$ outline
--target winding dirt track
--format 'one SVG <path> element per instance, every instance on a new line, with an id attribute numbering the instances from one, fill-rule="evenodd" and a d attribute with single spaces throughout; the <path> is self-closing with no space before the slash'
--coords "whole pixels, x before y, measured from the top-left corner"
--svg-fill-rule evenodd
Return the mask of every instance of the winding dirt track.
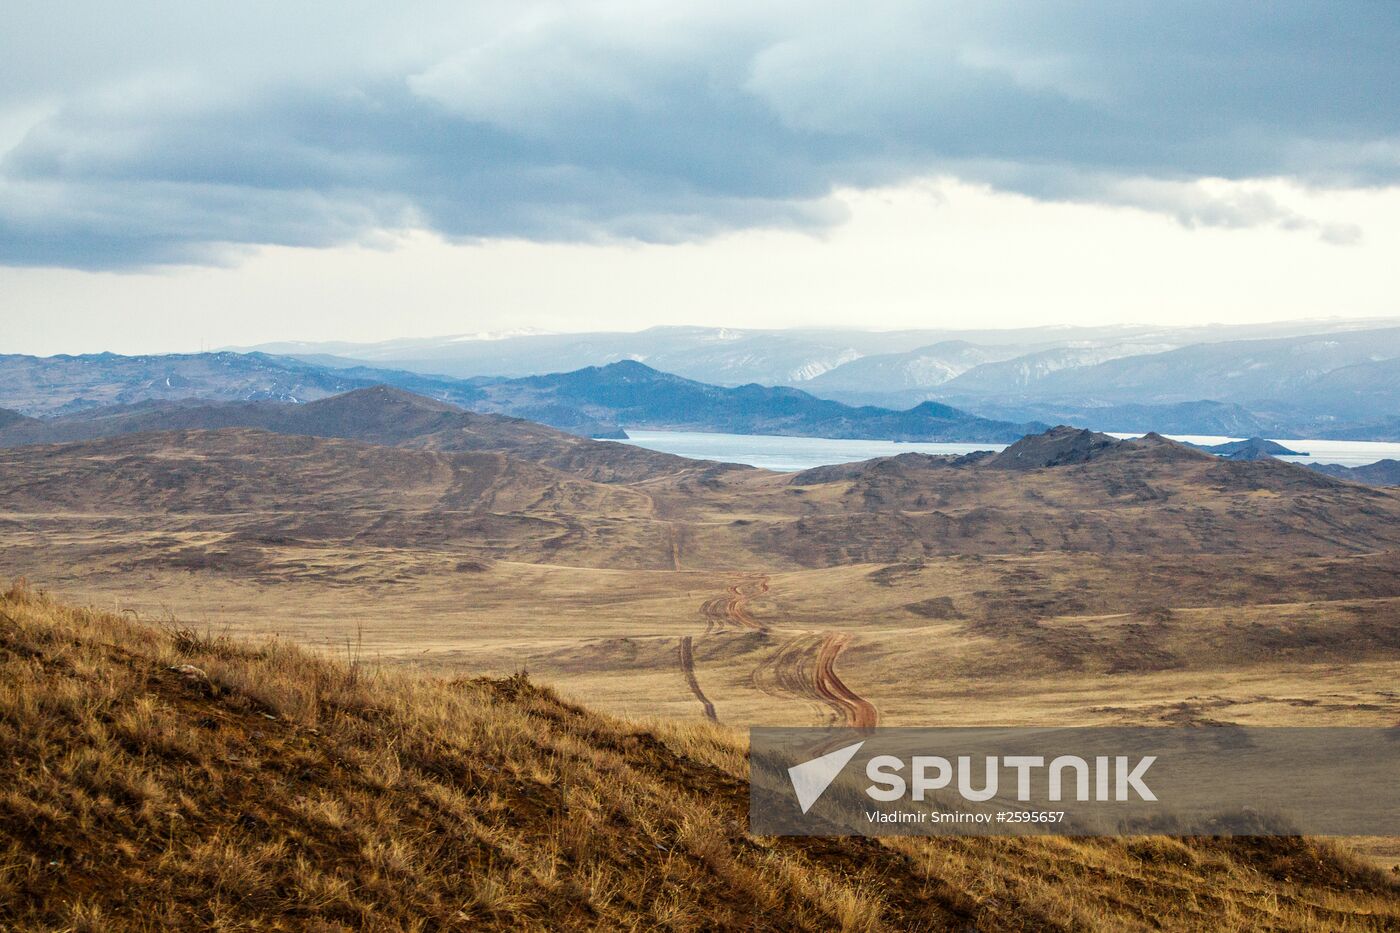
<path id="1" fill-rule="evenodd" d="M 688 635 L 681 638 L 679 648 L 679 660 L 682 671 L 692 692 L 702 705 L 707 719 L 714 722 L 718 722 L 717 714 L 713 703 L 707 698 L 699 684 L 694 668 L 693 645 L 693 637 Z"/>
<path id="2" fill-rule="evenodd" d="M 837 674 L 834 666 L 837 658 L 849 644 L 851 636 L 846 633 L 830 633 L 822 640 L 817 653 L 813 683 L 815 688 L 827 703 L 840 711 L 845 725 L 860 729 L 874 728 L 878 723 L 878 710 L 872 703 L 850 689 Z"/>
<path id="3" fill-rule="evenodd" d="M 701 607 L 701 613 L 706 622 L 705 635 L 739 628 L 765 632 L 765 627 L 748 613 L 746 603 L 750 598 L 767 592 L 769 584 L 767 575 L 756 575 L 728 587 L 725 595 L 706 600 Z M 693 636 L 684 636 L 681 640 L 678 653 L 681 670 L 694 696 L 701 702 L 707 719 L 718 721 L 713 703 L 707 698 L 699 684 L 694 667 Z M 673 558 L 679 570 L 679 549 L 673 525 L 672 540 Z"/>
<path id="4" fill-rule="evenodd" d="M 772 696 L 803 698 L 828 707 L 837 723 L 854 728 L 872 728 L 878 724 L 878 708 L 844 683 L 835 668 L 837 659 L 852 641 L 848 633 L 820 633 L 803 632 L 788 640 L 767 660 L 758 666 L 751 676 L 751 684 Z M 747 607 L 749 600 L 769 592 L 768 575 L 756 574 L 728 587 L 725 595 L 706 600 L 700 607 L 706 623 L 705 634 L 743 629 L 769 633 L 769 628 L 752 616 Z M 694 677 L 691 640 L 688 635 L 682 642 L 681 664 L 692 690 L 705 706 L 709 717 L 713 708 L 701 691 Z"/>
<path id="5" fill-rule="evenodd" d="M 756 631 L 766 631 L 765 627 L 750 615 L 747 609 L 748 600 L 766 593 L 770 587 L 768 575 L 756 575 L 750 578 L 728 587 L 726 595 L 711 598 L 702 604 L 701 612 L 706 621 L 705 635 L 731 628 L 744 628 Z"/>

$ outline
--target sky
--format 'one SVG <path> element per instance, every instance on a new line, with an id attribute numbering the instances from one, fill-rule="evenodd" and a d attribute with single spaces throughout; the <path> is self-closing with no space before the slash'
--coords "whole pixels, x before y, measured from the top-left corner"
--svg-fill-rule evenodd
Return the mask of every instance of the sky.
<path id="1" fill-rule="evenodd" d="M 368 340 L 484 331 L 637 329 L 658 324 L 894 328 L 1133 322 L 1197 324 L 1321 317 L 1400 317 L 1400 55 L 1400 3 L 1018 3 L 437 3 L 20 2 L 8 4 L 0 63 L 0 352 L 156 352 L 288 340 Z"/>

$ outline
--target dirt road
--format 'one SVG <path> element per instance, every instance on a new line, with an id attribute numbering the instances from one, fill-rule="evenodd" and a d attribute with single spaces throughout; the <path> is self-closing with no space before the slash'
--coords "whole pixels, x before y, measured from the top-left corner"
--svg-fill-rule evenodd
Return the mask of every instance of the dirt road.
<path id="1" fill-rule="evenodd" d="M 706 718 L 711 721 L 718 722 L 718 718 L 714 705 L 707 697 L 700 686 L 694 670 L 693 643 L 693 637 L 688 635 L 681 638 L 679 648 L 679 660 L 680 666 L 692 693 L 702 705 Z"/>
<path id="2" fill-rule="evenodd" d="M 835 672 L 835 661 L 849 644 L 851 636 L 846 633 L 830 633 L 823 639 L 817 652 L 813 683 L 817 691 L 827 703 L 840 710 L 846 725 L 857 729 L 874 728 L 878 723 L 878 710 L 873 704 L 849 688 Z"/>
<path id="3" fill-rule="evenodd" d="M 701 605 L 701 614 L 706 623 L 705 634 L 741 629 L 764 631 L 764 627 L 747 611 L 746 604 L 750 598 L 768 592 L 768 576 L 759 574 L 728 587 L 725 595 L 711 598 Z M 707 719 L 718 721 L 713 703 L 706 697 L 695 674 L 692 636 L 684 636 L 681 640 L 678 654 L 681 670 L 693 694 L 702 704 Z M 673 524 L 672 540 L 673 558 L 679 570 L 679 546 Z"/>

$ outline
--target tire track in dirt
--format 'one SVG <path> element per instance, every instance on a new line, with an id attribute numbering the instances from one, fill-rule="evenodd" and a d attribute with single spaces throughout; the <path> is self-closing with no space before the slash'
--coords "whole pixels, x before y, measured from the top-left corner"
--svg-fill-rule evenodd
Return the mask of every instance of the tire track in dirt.
<path id="1" fill-rule="evenodd" d="M 845 725 L 859 729 L 873 729 L 878 723 L 878 710 L 873 704 L 849 688 L 835 672 L 835 661 L 850 643 L 851 637 L 848 633 L 830 633 L 823 639 L 817 653 L 813 685 L 828 703 L 841 711 Z"/>
<path id="2" fill-rule="evenodd" d="M 681 571 L 681 562 L 680 531 L 675 522 L 668 522 L 668 533 L 673 569 L 677 571 Z"/>
<path id="3" fill-rule="evenodd" d="M 703 707 L 706 718 L 713 722 L 719 722 L 714 705 L 707 697 L 700 686 L 694 670 L 693 643 L 693 636 L 686 635 L 681 638 L 679 648 L 679 660 L 681 669 L 693 694 Z"/>

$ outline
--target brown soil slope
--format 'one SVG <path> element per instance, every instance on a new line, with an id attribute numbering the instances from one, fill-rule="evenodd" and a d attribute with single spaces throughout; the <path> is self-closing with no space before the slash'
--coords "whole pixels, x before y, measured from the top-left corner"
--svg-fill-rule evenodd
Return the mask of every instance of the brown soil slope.
<path id="1" fill-rule="evenodd" d="M 1207 840 L 889 841 L 761 838 L 746 835 L 743 747 L 718 726 L 644 724 L 605 717 L 565 702 L 527 680 L 437 680 L 321 660 L 275 642 L 258 647 L 136 625 L 118 616 L 64 607 L 19 587 L 0 596 L 0 843 L 0 926 L 13 930 L 236 929 L 294 930 L 661 929 L 879 930 L 1396 929 L 1400 914 L 1394 883 L 1330 846 L 1303 840 Z"/>

